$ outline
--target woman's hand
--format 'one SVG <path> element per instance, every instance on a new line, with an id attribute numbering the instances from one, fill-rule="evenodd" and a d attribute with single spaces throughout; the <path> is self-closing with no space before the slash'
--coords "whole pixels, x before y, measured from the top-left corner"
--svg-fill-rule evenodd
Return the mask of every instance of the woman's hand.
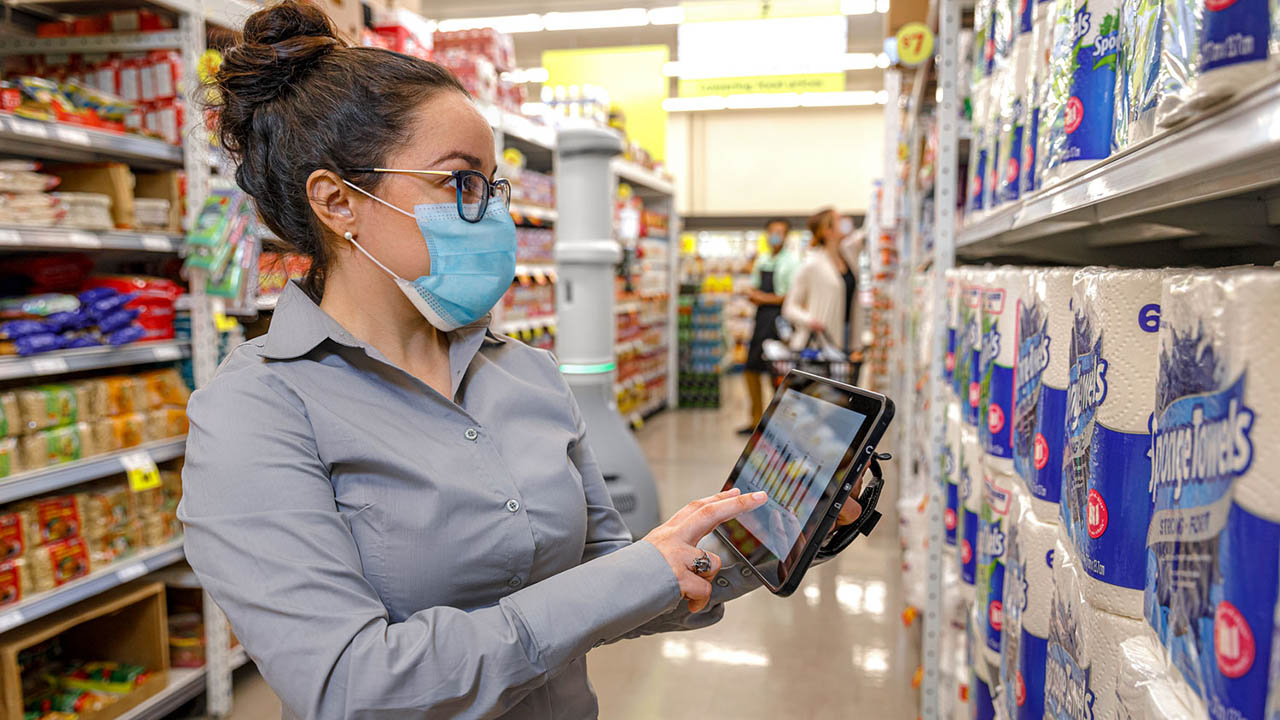
<path id="1" fill-rule="evenodd" d="M 825 331 L 825 326 L 821 320 L 816 319 L 809 321 L 808 325 L 810 330 L 815 333 L 821 333 Z"/>
<path id="2" fill-rule="evenodd" d="M 741 514 L 762 506 L 768 500 L 765 492 L 756 492 L 743 496 L 736 487 L 712 496 L 693 501 L 680 510 L 670 519 L 650 532 L 643 540 L 655 546 L 663 555 L 677 578 L 683 598 L 687 601 L 690 612 L 697 613 L 706 607 L 710 599 L 712 589 L 711 582 L 721 567 L 722 561 L 715 553 L 706 553 L 711 567 L 705 574 L 699 575 L 692 569 L 696 560 L 703 556 L 703 551 L 697 547 L 698 542 L 720 524 Z"/>

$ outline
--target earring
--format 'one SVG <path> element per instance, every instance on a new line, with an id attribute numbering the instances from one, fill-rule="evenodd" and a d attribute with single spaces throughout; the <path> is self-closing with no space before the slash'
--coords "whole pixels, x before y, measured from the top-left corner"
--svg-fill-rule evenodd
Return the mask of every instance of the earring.
<path id="1" fill-rule="evenodd" d="M 344 238 L 349 242 L 354 240 L 353 232 L 347 231 L 344 234 Z"/>

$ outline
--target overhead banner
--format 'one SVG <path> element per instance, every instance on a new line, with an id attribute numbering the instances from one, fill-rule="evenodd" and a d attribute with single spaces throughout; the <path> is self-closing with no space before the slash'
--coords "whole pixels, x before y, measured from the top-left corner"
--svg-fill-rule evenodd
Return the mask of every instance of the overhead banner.
<path id="1" fill-rule="evenodd" d="M 787 75 L 771 75 L 763 76 L 680 79 L 678 86 L 678 94 L 683 97 L 725 96 L 735 94 L 764 93 L 838 92 L 846 89 L 846 79 L 844 73 L 823 73 L 821 74 Z"/>

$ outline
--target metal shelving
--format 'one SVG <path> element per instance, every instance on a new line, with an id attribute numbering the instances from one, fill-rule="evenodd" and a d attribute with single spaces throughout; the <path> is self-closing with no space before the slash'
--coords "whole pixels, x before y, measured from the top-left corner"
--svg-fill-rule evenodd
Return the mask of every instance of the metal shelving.
<path id="1" fill-rule="evenodd" d="M 0 480 L 0 503 L 10 502 L 126 472 L 124 460 L 144 453 L 157 463 L 179 458 L 184 454 L 186 441 L 185 437 L 149 442 L 138 446 L 44 469 L 16 474 Z"/>
<path id="2" fill-rule="evenodd" d="M 162 691 L 120 716 L 120 720 L 159 720 L 166 717 L 183 705 L 199 696 L 206 688 L 206 671 L 202 668 L 173 668 L 168 671 L 168 684 Z"/>
<path id="3" fill-rule="evenodd" d="M 180 252 L 184 241 L 182 236 L 160 232 L 94 231 L 65 228 L 54 228 L 11 226 L 0 226 L 0 250 L 118 250 L 138 252 L 175 253 Z"/>
<path id="4" fill-rule="evenodd" d="M 179 539 L 165 545 L 145 551 L 129 559 L 113 563 L 83 578 L 75 580 L 55 589 L 34 595 L 0 613 L 0 632 L 45 616 L 184 559 L 183 541 Z"/>
<path id="5" fill-rule="evenodd" d="M 93 162 L 113 160 L 123 160 L 139 167 L 170 169 L 183 166 L 183 150 L 162 140 L 131 134 L 113 132 L 59 123 L 43 122 L 6 114 L 0 114 L 0 152 L 74 162 Z M 16 52 L 11 48 L 0 44 L 0 55 Z M 20 52 L 35 52 L 27 49 Z"/>
<path id="6" fill-rule="evenodd" d="M 558 218 L 558 214 L 555 210 L 531 205 L 527 205 L 513 202 L 510 209 L 514 219 L 518 222 L 528 219 L 548 223 L 554 223 Z"/>
<path id="7" fill-rule="evenodd" d="M 493 329 L 501 335 L 510 335 L 544 329 L 555 329 L 557 322 L 556 315 L 547 316 L 524 319 L 511 320 L 500 323 Z"/>
<path id="8" fill-rule="evenodd" d="M 0 380 L 9 380 L 41 377 L 67 373 L 151 363 L 170 362 L 190 357 L 191 349 L 189 341 L 172 340 L 113 347 L 104 347 L 52 352 L 26 357 L 0 359 Z"/>
<path id="9" fill-rule="evenodd" d="M 648 169 L 635 163 L 621 159 L 615 159 L 612 164 L 614 171 L 620 181 L 627 182 L 643 197 L 664 196 L 674 196 L 675 190 L 674 185 L 671 181 Z"/>

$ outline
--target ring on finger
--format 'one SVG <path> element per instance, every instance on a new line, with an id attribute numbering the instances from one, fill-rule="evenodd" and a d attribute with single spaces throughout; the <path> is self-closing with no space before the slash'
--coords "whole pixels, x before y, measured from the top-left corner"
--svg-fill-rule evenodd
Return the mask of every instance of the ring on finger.
<path id="1" fill-rule="evenodd" d="M 706 551 L 702 549 L 702 555 L 694 561 L 691 568 L 694 573 L 700 576 L 704 576 L 710 572 L 712 568 L 712 563 Z"/>

